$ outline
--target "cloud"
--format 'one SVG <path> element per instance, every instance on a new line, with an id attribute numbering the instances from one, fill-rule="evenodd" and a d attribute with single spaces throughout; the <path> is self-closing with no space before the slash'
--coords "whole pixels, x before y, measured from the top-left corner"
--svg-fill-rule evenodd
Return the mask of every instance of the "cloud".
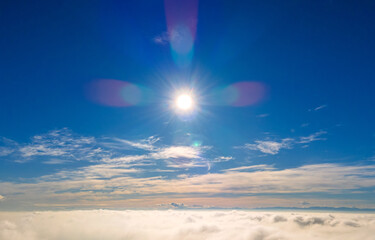
<path id="1" fill-rule="evenodd" d="M 145 155 L 139 156 L 130 156 L 124 152 L 134 149 L 142 150 L 142 153 L 159 150 L 153 145 L 161 139 L 154 136 L 136 141 L 132 141 L 118 138 L 97 138 L 78 135 L 67 128 L 62 129 L 50 131 L 45 134 L 37 135 L 32 137 L 29 143 L 20 144 L 5 138 L 1 138 L 0 141 L 4 146 L 0 146 L 0 156 L 8 156 L 18 162 L 25 162 L 36 159 L 41 159 L 41 162 L 47 164 L 62 164 L 74 161 L 87 161 L 91 162 L 106 161 L 125 161 L 146 159 Z"/>
<path id="2" fill-rule="evenodd" d="M 180 146 L 171 146 L 169 147 L 161 148 L 154 152 L 150 154 L 150 158 L 155 159 L 161 159 L 165 161 L 168 167 L 177 168 L 205 167 L 209 167 L 207 161 L 202 158 L 202 153 L 210 147 L 202 147 Z"/>
<path id="3" fill-rule="evenodd" d="M 73 206 L 130 206 L 149 206 L 157 201 L 179 202 L 183 198 L 190 199 L 189 205 L 198 204 L 202 205 L 227 206 L 260 207 L 265 205 L 278 206 L 284 202 L 293 206 L 299 205 L 303 201 L 309 201 L 310 206 L 339 204 L 341 206 L 357 202 L 359 205 L 374 206 L 354 194 L 358 190 L 367 191 L 375 186 L 375 166 L 347 166 L 335 164 L 325 164 L 307 165 L 295 168 L 283 169 L 277 169 L 268 165 L 260 165 L 244 166 L 230 169 L 217 173 L 189 175 L 183 174 L 173 177 L 167 177 L 163 174 L 147 177 L 140 175 L 144 170 L 130 164 L 123 163 L 117 165 L 99 164 L 80 168 L 76 170 L 66 170 L 34 179 L 27 179 L 22 182 L 13 183 L 9 182 L 0 182 L 0 189 L 7 198 L 0 206 L 1 209 L 14 207 L 19 208 L 26 198 L 28 206 Z M 279 197 L 277 201 L 272 197 L 263 197 L 260 202 L 258 197 L 250 199 L 245 197 L 250 195 L 261 196 L 265 194 L 273 194 Z M 301 198 L 293 199 L 285 198 L 285 194 L 300 194 Z M 308 199 L 309 193 L 319 193 L 320 199 Z M 342 199 L 341 194 L 352 194 L 354 198 L 350 199 Z"/>
<path id="4" fill-rule="evenodd" d="M 120 163 L 113 163 L 109 164 L 104 163 L 100 164 L 96 164 L 79 168 L 75 170 L 63 170 L 54 174 L 43 176 L 39 178 L 47 183 L 50 182 L 52 187 L 52 182 L 64 181 L 64 180 L 68 182 L 67 186 L 72 183 L 73 189 L 77 187 L 75 183 L 78 185 L 82 184 L 87 186 L 90 185 L 90 182 L 100 179 L 109 179 L 122 176 L 123 177 L 133 173 L 138 173 L 143 170 L 135 168 L 135 167 L 142 164 Z M 65 191 L 67 188 L 59 188 L 58 191 Z M 87 179 L 87 184 L 84 183 Z M 96 181 L 97 184 L 100 181 Z M 96 190 L 96 186 L 94 189 Z"/>
<path id="5" fill-rule="evenodd" d="M 207 146 L 202 146 L 196 147 L 180 145 L 174 146 L 158 146 L 154 145 L 161 139 L 154 136 L 145 139 L 137 141 L 132 141 L 121 139 L 106 139 L 105 146 L 112 151 L 124 148 L 124 146 L 130 146 L 130 147 L 142 150 L 143 154 L 137 155 L 127 155 L 125 156 L 107 159 L 103 159 L 103 161 L 108 163 L 121 162 L 129 162 L 147 160 L 161 160 L 165 162 L 168 167 L 181 168 L 199 167 L 206 166 L 206 163 L 203 164 L 201 160 L 203 160 L 202 154 L 211 147 Z"/>
<path id="6" fill-rule="evenodd" d="M 109 239 L 118 240 L 122 239 L 135 240 L 141 239 L 146 240 L 151 239 L 155 240 L 174 239 L 205 240 L 212 239 L 223 240 L 227 239 L 238 240 L 246 239 L 251 240 L 297 240 L 301 239 L 310 240 L 339 240 L 343 239 L 350 240 L 358 239 L 371 240 L 375 234 L 375 224 L 373 215 L 363 214 L 351 214 L 335 213 L 334 215 L 326 213 L 297 213 L 233 211 L 199 211 L 179 210 L 157 211 L 129 211 L 90 210 L 92 211 L 41 212 L 0 213 L 0 239 L 19 240 L 27 239 L 32 240 L 47 239 L 51 240 L 64 239 L 77 239 L 84 240 Z M 180 204 L 176 204 L 178 209 Z"/>
<path id="7" fill-rule="evenodd" d="M 165 32 L 161 33 L 162 34 L 156 36 L 152 39 L 154 43 L 158 44 L 159 45 L 165 45 L 169 43 L 170 41 L 170 34 L 168 32 Z"/>
<path id="8" fill-rule="evenodd" d="M 287 218 L 283 216 L 277 215 L 275 215 L 273 219 L 273 220 L 275 223 L 280 222 L 286 222 L 287 220 Z"/>
<path id="9" fill-rule="evenodd" d="M 271 154 L 274 155 L 278 153 L 282 149 L 287 149 L 291 148 L 291 144 L 293 140 L 294 139 L 288 138 L 281 140 L 281 142 L 271 141 L 261 141 L 259 140 L 255 141 L 255 144 L 245 144 L 244 147 L 246 149 L 253 150 L 257 150 L 267 154 Z"/>
<path id="10" fill-rule="evenodd" d="M 185 50 L 185 48 L 189 48 L 192 43 L 189 41 L 193 40 L 191 38 L 191 34 L 190 29 L 187 28 L 181 25 L 177 27 L 170 31 L 163 32 L 152 39 L 154 43 L 160 45 L 164 45 L 171 44 L 173 48 L 177 48 L 177 50 Z M 181 46 L 181 45 L 185 45 L 186 46 Z"/>
<path id="11" fill-rule="evenodd" d="M 151 137 L 137 141 L 131 141 L 123 139 L 118 138 L 106 139 L 111 141 L 109 142 L 107 142 L 107 147 L 112 148 L 124 148 L 124 144 L 126 147 L 126 145 L 139 149 L 149 151 L 155 150 L 155 148 L 154 144 L 160 140 L 160 138 L 153 136 L 151 136 Z M 117 144 L 120 143 L 120 145 Z"/>
<path id="12" fill-rule="evenodd" d="M 0 201 L 4 199 L 4 196 L 0 195 Z"/>
<path id="13" fill-rule="evenodd" d="M 2 147 L 0 147 L 0 156 L 7 156 L 11 154 L 13 151 L 14 153 L 14 150 L 10 148 Z"/>
<path id="14" fill-rule="evenodd" d="M 224 171 L 228 172 L 229 171 L 235 171 L 252 170 L 274 170 L 274 168 L 268 165 L 262 164 L 260 165 L 244 166 L 240 167 L 225 169 Z"/>
<path id="15" fill-rule="evenodd" d="M 82 136 L 74 133 L 66 128 L 50 131 L 48 133 L 34 136 L 29 143 L 20 144 L 5 138 L 1 138 L 0 141 L 5 146 L 0 146 L 0 158 L 5 156 L 15 161 L 21 163 L 37 159 L 42 163 L 47 164 L 54 165 L 77 161 L 84 161 L 94 163 L 105 163 L 111 165 L 112 168 L 117 168 L 122 164 L 133 165 L 136 163 L 144 165 L 146 161 L 157 160 L 164 161 L 168 167 L 183 168 L 200 167 L 207 166 L 207 161 L 203 159 L 202 154 L 211 147 L 207 146 L 201 146 L 197 147 L 187 146 L 156 146 L 160 139 L 156 136 L 152 136 L 145 139 L 135 140 L 129 140 L 117 138 L 98 138 Z"/>
<path id="16" fill-rule="evenodd" d="M 314 111 L 317 111 L 327 107 L 326 103 L 325 105 L 317 106 L 319 107 L 314 108 Z"/>
<path id="17" fill-rule="evenodd" d="M 307 143 L 314 142 L 312 141 L 326 140 L 326 138 L 318 138 L 322 135 L 327 134 L 327 133 L 328 132 L 320 130 L 322 131 L 319 131 L 308 136 L 304 137 L 300 137 L 298 143 L 304 144 Z"/>
<path id="18" fill-rule="evenodd" d="M 9 139 L 4 138 L 0 138 L 0 147 L 0 157 L 8 156 L 8 158 L 20 163 L 38 159 L 45 164 L 63 164 L 75 161 L 102 162 L 112 163 L 140 161 L 146 159 L 159 159 L 160 157 L 173 154 L 173 150 L 177 156 L 180 151 L 180 155 L 186 155 L 188 147 L 166 148 L 158 148 L 154 145 L 161 139 L 154 136 L 144 139 L 133 141 L 117 138 L 99 138 L 82 136 L 75 133 L 66 127 L 62 129 L 50 131 L 44 134 L 33 136 L 29 143 L 18 143 Z M 129 155 L 129 151 L 135 150 L 139 150 L 143 153 L 139 155 Z"/>
<path id="19" fill-rule="evenodd" d="M 204 205 L 196 205 L 198 204 L 191 205 L 187 205 L 183 203 L 178 203 L 170 202 L 172 203 L 162 204 L 157 204 L 156 206 L 158 210 L 165 209 L 177 209 L 194 210 L 206 210 L 210 208 L 210 206 Z"/>
<path id="20" fill-rule="evenodd" d="M 305 144 L 301 147 L 305 148 L 309 146 L 306 144 L 315 141 L 322 141 L 327 139 L 325 138 L 319 137 L 321 136 L 328 133 L 325 131 L 321 130 L 308 136 L 304 136 L 297 138 L 285 138 L 279 141 L 263 140 L 256 140 L 255 143 L 246 143 L 244 146 L 235 148 L 243 148 L 249 150 L 255 150 L 267 154 L 275 155 L 279 153 L 281 149 L 291 149 L 297 144 Z"/>
<path id="21" fill-rule="evenodd" d="M 51 131 L 46 134 L 34 136 L 30 144 L 23 146 L 19 149 L 23 157 L 40 156 L 46 155 L 49 156 L 61 156 L 74 154 L 76 150 L 85 151 L 87 147 L 92 145 L 95 141 L 94 137 L 73 136 L 72 132 L 65 128 L 64 129 Z M 90 151 L 95 150 L 90 147 Z"/>
<path id="22" fill-rule="evenodd" d="M 30 143 L 24 144 L 9 142 L 4 147 L 14 146 L 15 151 L 11 156 L 21 156 L 20 149 L 27 147 L 33 149 L 25 159 L 38 159 L 41 164 L 63 164 L 70 161 L 86 160 L 85 155 L 89 157 L 86 162 L 73 169 L 69 166 L 55 166 L 54 173 L 32 178 L 21 178 L 10 182 L 0 181 L 1 194 L 8 197 L 0 204 L 1 209 L 29 208 L 33 206 L 88 206 L 92 207 L 103 206 L 124 206 L 144 204 L 154 204 L 159 199 L 169 199 L 169 202 L 179 202 L 183 197 L 191 205 L 223 205 L 251 207 L 260 207 L 256 204 L 275 204 L 282 201 L 284 205 L 300 206 L 302 201 L 309 201 L 313 207 L 322 202 L 328 194 L 353 194 L 354 198 L 344 203 L 370 204 L 362 199 L 357 192 L 368 193 L 375 185 L 375 166 L 351 166 L 336 164 L 326 164 L 308 165 L 286 169 L 278 169 L 271 165 L 260 164 L 256 165 L 242 165 L 217 171 L 210 171 L 210 163 L 233 160 L 232 156 L 210 156 L 210 146 L 195 147 L 182 145 L 172 146 L 160 145 L 159 138 L 154 137 L 133 141 L 121 139 L 97 138 L 82 136 L 74 133 L 67 129 L 62 129 L 33 137 Z M 247 145 L 248 149 L 275 155 L 283 149 L 323 139 L 324 130 L 307 136 L 293 139 L 285 138 L 279 141 L 259 141 Z M 320 201 L 309 198 L 308 193 L 318 193 L 323 196 Z M 264 194 L 274 194 L 278 196 L 277 202 L 272 202 L 272 198 L 259 198 Z M 292 200 L 281 195 L 290 193 L 302 195 Z M 341 201 L 337 197 L 330 203 L 330 206 Z M 201 168 L 185 171 L 188 168 Z M 249 196 L 256 196 L 249 201 Z"/>
<path id="23" fill-rule="evenodd" d="M 129 155 L 121 157 L 111 158 L 106 158 L 102 160 L 102 161 L 106 163 L 117 164 L 127 164 L 135 162 L 141 162 L 139 161 L 144 160 L 148 158 L 149 158 L 149 156 L 145 154 L 143 155 Z"/>
<path id="24" fill-rule="evenodd" d="M 309 111 L 318 111 L 327 107 L 329 106 L 326 104 L 322 104 L 324 105 L 321 105 L 317 107 L 307 110 Z"/>
<path id="25" fill-rule="evenodd" d="M 183 146 L 173 146 L 169 147 L 163 148 L 156 152 L 151 154 L 151 157 L 155 159 L 159 159 L 178 158 L 186 158 L 190 159 L 199 158 L 200 156 L 201 149 L 197 147 Z"/>
<path id="26" fill-rule="evenodd" d="M 221 162 L 225 162 L 235 159 L 231 156 L 219 156 L 221 157 L 217 157 L 212 160 L 212 162 L 217 163 Z"/>
<path id="27" fill-rule="evenodd" d="M 7 139 L 7 147 L 0 147 L 0 156 L 7 156 L 11 159 L 14 159 L 18 162 L 26 162 L 36 158 L 43 160 L 44 163 L 49 164 L 60 164 L 71 161 L 83 160 L 90 161 L 96 161 L 106 157 L 111 156 L 109 152 L 100 147 L 97 141 L 94 137 L 87 137 L 76 134 L 66 128 L 50 131 L 45 134 L 33 136 L 28 144 L 19 144 L 14 141 Z"/>
<path id="28" fill-rule="evenodd" d="M 5 156 L 7 156 L 13 153 L 15 148 L 19 147 L 18 146 L 18 144 L 14 141 L 10 139 L 4 137 L 0 137 L 0 157 Z"/>

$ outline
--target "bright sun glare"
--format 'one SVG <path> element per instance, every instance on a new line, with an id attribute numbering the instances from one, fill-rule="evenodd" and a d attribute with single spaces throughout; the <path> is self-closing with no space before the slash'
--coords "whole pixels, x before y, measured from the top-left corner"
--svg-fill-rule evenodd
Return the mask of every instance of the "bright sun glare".
<path id="1" fill-rule="evenodd" d="M 176 100 L 176 105 L 178 109 L 185 110 L 190 110 L 193 106 L 193 100 L 191 96 L 186 94 L 181 94 L 183 95 L 179 95 Z"/>

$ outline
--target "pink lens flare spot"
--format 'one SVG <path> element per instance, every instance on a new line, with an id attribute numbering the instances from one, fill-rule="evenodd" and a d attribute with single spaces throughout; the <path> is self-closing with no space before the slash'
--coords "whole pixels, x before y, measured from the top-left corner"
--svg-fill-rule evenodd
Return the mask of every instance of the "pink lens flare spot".
<path id="1" fill-rule="evenodd" d="M 132 106 L 139 105 L 144 98 L 143 93 L 141 88 L 131 83 L 124 81 L 109 79 L 98 79 L 100 80 L 95 80 L 88 85 L 86 90 L 87 96 L 90 100 L 98 104 L 115 107 L 127 107 Z"/>
<path id="2" fill-rule="evenodd" d="M 228 91 L 230 97 L 231 105 L 239 107 L 253 105 L 259 102 L 264 98 L 265 94 L 265 87 L 262 83 L 258 82 L 238 82 L 228 87 L 226 91 Z"/>
<path id="3" fill-rule="evenodd" d="M 260 82 L 250 81 L 244 81 L 238 82 L 224 87 L 218 88 L 213 90 L 210 96 L 213 105 L 232 106 L 237 107 L 241 107 L 250 106 L 258 103 L 264 99 L 266 92 L 266 88 L 264 84 Z"/>

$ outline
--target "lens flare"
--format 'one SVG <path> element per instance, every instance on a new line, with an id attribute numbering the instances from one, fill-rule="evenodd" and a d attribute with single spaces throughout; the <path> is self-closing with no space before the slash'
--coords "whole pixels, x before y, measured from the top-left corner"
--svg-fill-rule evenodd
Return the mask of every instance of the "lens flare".
<path id="1" fill-rule="evenodd" d="M 194 44 L 196 33 L 197 24 L 198 6 L 198 0 L 180 1 L 169 0 L 165 0 L 165 9 L 167 24 L 170 45 L 171 47 L 171 53 L 174 61 L 176 65 L 183 68 L 189 66 L 192 60 L 194 53 Z"/>
<path id="2" fill-rule="evenodd" d="M 87 97 L 92 101 L 98 104 L 107 106 L 118 107 L 124 107 L 145 105 L 151 102 L 153 97 L 153 93 L 150 89 L 124 81 L 109 79 L 99 79 L 92 82 L 87 86 L 86 91 Z"/>
<path id="3" fill-rule="evenodd" d="M 264 99 L 266 91 L 265 85 L 259 82 L 251 82 L 245 81 L 247 82 L 238 82 L 225 87 L 215 89 L 211 94 L 210 98 L 213 105 L 231 106 L 238 107 L 244 107 L 254 105 L 260 102 Z"/>

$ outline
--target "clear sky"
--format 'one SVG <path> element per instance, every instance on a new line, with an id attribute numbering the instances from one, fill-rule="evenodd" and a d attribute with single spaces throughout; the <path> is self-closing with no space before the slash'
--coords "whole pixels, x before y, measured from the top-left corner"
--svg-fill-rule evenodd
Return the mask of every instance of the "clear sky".
<path id="1" fill-rule="evenodd" d="M 375 32 L 374 1 L 264 1 L 97 1 L 1 1 L 0 9 L 0 209 L 79 208 L 111 207 L 116 208 L 161 208 L 175 205 L 195 208 L 218 207 L 308 207 L 315 206 L 375 208 L 375 82 Z M 185 101 L 178 102 L 182 94 Z"/>

